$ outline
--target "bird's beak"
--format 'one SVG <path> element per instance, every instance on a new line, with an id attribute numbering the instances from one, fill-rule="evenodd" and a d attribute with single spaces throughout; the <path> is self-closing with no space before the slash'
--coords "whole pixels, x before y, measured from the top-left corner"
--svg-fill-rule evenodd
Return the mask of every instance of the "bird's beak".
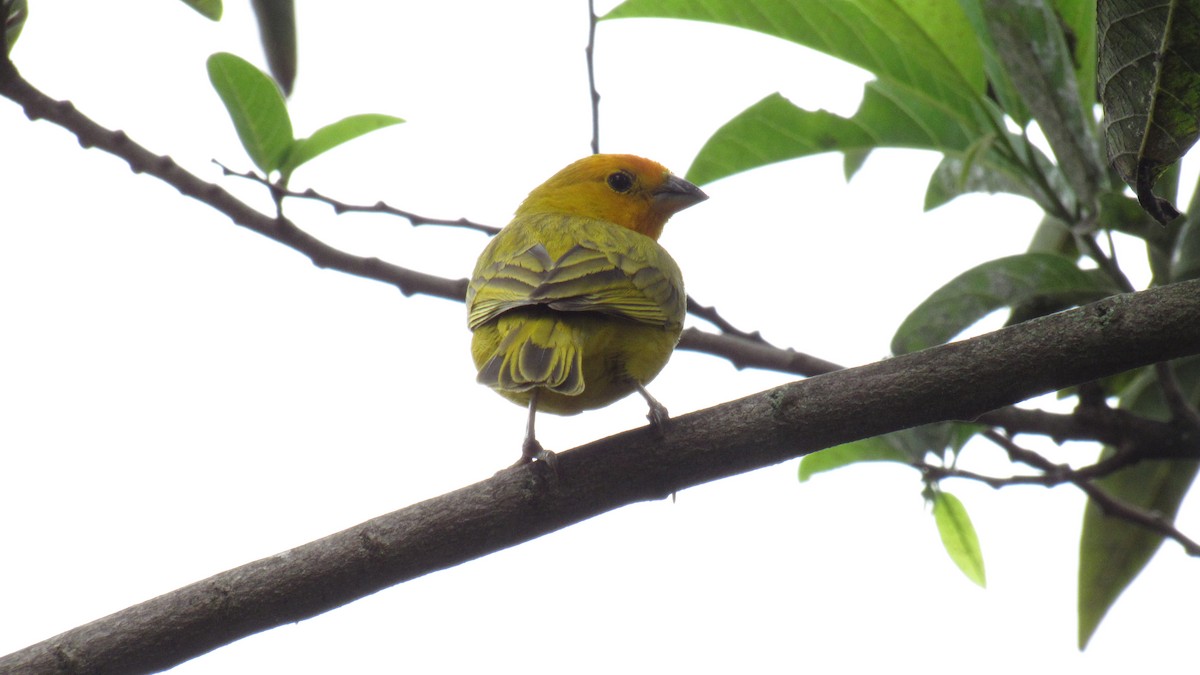
<path id="1" fill-rule="evenodd" d="M 653 192 L 653 198 L 656 205 L 670 213 L 675 213 L 707 199 L 708 195 L 692 183 L 673 175 L 669 175 L 658 189 Z"/>

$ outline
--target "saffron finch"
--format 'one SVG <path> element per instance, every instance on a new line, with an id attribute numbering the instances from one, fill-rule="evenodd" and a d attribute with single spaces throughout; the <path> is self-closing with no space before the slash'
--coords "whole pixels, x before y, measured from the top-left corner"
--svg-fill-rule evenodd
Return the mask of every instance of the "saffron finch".
<path id="1" fill-rule="evenodd" d="M 533 190 L 516 211 L 513 220 L 487 244 L 475 267 L 466 296 L 469 328 L 473 331 L 472 352 L 480 381 L 516 404 L 528 407 L 528 421 L 519 464 L 551 457 L 536 440 L 534 424 L 537 411 L 566 415 L 603 407 L 636 391 L 648 401 L 650 422 L 660 429 L 667 419 L 667 410 L 644 389 L 666 364 L 680 336 L 687 301 L 679 266 L 657 242 L 666 221 L 677 212 L 708 198 L 700 189 L 654 162 L 634 155 L 591 155 L 570 165 Z"/>

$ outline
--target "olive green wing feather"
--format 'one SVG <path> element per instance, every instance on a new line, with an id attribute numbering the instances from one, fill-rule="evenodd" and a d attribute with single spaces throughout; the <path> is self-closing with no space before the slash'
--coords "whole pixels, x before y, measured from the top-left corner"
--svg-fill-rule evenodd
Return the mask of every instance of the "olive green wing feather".
<path id="1" fill-rule="evenodd" d="M 596 312 L 649 324 L 669 327 L 681 325 L 686 307 L 681 275 L 675 262 L 656 242 L 640 234 L 600 221 L 585 221 L 586 228 L 575 222 L 575 243 L 555 260 L 543 242 L 528 242 L 511 255 L 499 258 L 482 257 L 492 261 L 478 268 L 468 290 L 469 326 L 473 329 L 514 308 L 541 305 L 562 312 Z M 499 250 L 508 242 L 494 241 L 489 245 Z"/>

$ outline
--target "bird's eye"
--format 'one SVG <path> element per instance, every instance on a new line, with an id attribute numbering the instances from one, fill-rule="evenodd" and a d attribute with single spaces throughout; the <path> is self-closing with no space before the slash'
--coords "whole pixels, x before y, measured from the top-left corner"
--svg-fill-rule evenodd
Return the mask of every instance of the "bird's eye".
<path id="1" fill-rule="evenodd" d="M 618 193 L 626 193 L 633 187 L 634 181 L 633 176 L 628 172 L 624 170 L 620 170 L 613 173 L 609 174 L 606 180 L 608 186 Z"/>

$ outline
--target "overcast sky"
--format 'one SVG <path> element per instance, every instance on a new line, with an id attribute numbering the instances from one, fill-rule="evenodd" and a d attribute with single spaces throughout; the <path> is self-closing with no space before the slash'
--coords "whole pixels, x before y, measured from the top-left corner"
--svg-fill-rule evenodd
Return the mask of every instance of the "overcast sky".
<path id="1" fill-rule="evenodd" d="M 301 255 L 252 233 L 44 122 L 29 123 L 15 104 L 0 100 L 2 218 L 0 260 L 0 542 L 0 654 L 16 649 L 164 592 L 487 477 L 517 458 L 525 412 L 475 383 L 463 306 L 314 267 Z M 896 465 L 863 466 L 797 483 L 795 461 L 678 493 L 677 500 L 634 505 L 511 549 L 398 586 L 314 619 L 245 639 L 177 668 L 178 673 L 285 672 L 890 672 L 900 667 L 978 672 L 1153 672 L 1191 663 L 1200 597 L 1196 564 L 1169 542 L 1102 625 L 1086 655 L 1075 651 L 1075 582 L 1082 497 L 1071 489 L 991 489 L 957 480 L 943 486 L 965 501 L 982 541 L 990 588 L 981 591 L 958 572 L 941 547 L 915 471 Z M 290 109 L 299 135 L 352 113 L 388 112 L 409 122 L 344 146 L 298 170 L 292 182 L 352 202 L 389 204 L 423 214 L 502 225 L 529 190 L 589 149 L 591 123 L 584 57 L 587 28 L 585 1 L 300 4 L 300 70 Z M 910 309 L 954 275 L 980 262 L 1023 251 L 1041 213 L 1017 198 L 974 196 L 922 214 L 923 185 L 938 158 L 928 152 L 876 152 L 848 186 L 834 154 L 785 163 L 703 186 L 712 199 L 673 218 L 661 241 L 682 266 L 690 295 L 773 342 L 849 366 L 885 358 L 892 333 Z M 224 50 L 263 63 L 249 9 L 236 1 L 214 25 L 175 1 L 37 3 L 12 57 L 32 84 L 267 210 L 268 196 L 254 185 L 221 176 L 212 158 L 242 171 L 251 167 L 205 74 L 205 57 Z M 866 74 L 773 37 L 698 23 L 628 20 L 601 24 L 596 34 L 602 151 L 644 154 L 683 174 L 706 138 L 726 120 L 772 91 L 782 91 L 801 106 L 853 113 Z M 337 247 L 440 276 L 464 278 L 485 242 L 483 235 L 289 202 L 286 210 L 300 226 Z M 681 351 L 649 388 L 674 414 L 690 412 L 789 381 L 784 374 L 737 370 L 716 358 Z M 644 424 L 644 404 L 637 397 L 573 418 L 539 417 L 539 440 L 558 450 Z M 973 445 L 963 466 L 1002 474 L 1001 452 Z M 1077 445 L 1050 452 L 1056 461 L 1090 462 L 1096 450 Z M 1200 533 L 1196 509 L 1185 503 L 1179 526 Z"/>

